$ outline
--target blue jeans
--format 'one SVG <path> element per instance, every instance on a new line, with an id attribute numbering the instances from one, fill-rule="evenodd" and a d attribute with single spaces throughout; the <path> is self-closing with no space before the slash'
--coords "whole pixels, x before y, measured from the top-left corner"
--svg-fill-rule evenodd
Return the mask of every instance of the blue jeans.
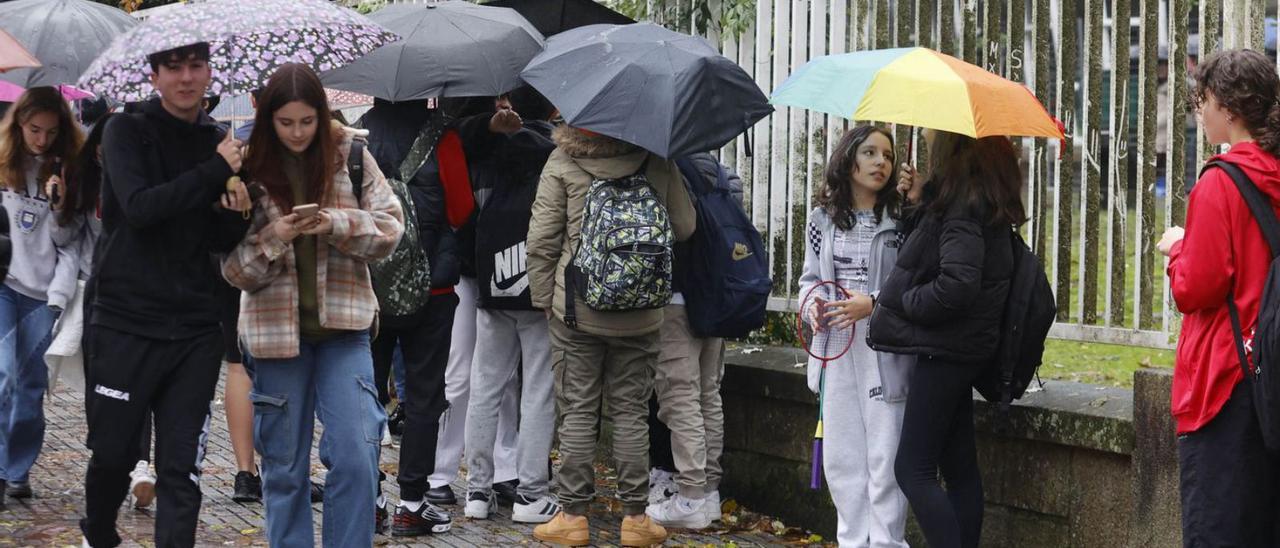
<path id="1" fill-rule="evenodd" d="M 43 398 L 48 385 L 48 370 L 43 356 L 52 340 L 51 329 L 58 315 L 45 302 L 25 296 L 0 283 L 0 478 L 13 482 L 27 482 L 30 470 L 41 451 L 45 430 Z"/>
<path id="2" fill-rule="evenodd" d="M 363 547 L 372 546 L 378 472 L 379 444 L 386 419 L 373 382 L 373 368 L 368 332 L 360 331 L 313 344 L 302 342 L 299 356 L 291 359 L 253 359 L 254 443 L 262 457 L 261 468 L 268 540 L 272 546 L 307 547 L 315 545 L 310 499 L 310 457 L 316 416 L 324 426 L 320 447 L 320 459 L 329 471 L 326 477 L 322 534 L 324 547 Z"/>
<path id="3" fill-rule="evenodd" d="M 397 397 L 399 404 L 403 406 L 407 402 L 408 396 L 405 387 L 405 362 L 399 345 L 397 345 L 393 354 L 392 365 L 392 373 Z"/>

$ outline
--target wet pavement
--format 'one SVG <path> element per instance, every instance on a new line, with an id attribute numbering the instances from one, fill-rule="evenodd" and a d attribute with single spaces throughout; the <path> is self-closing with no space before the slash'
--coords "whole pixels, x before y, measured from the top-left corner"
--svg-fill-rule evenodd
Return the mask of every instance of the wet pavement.
<path id="1" fill-rule="evenodd" d="M 30 477 L 36 497 L 25 500 L 8 499 L 7 509 L 0 511 L 0 546 L 80 546 L 81 535 L 77 524 L 83 509 L 83 474 L 89 456 L 84 444 L 83 395 L 62 385 L 46 398 L 47 432 L 44 449 Z M 219 389 L 213 408 L 214 415 L 202 480 L 204 499 L 197 536 L 198 546 L 267 546 L 263 505 L 232 502 L 233 478 L 236 470 Z M 454 517 L 453 531 L 441 535 L 409 539 L 375 536 L 375 546 L 400 546 L 484 547 L 541 544 L 531 537 L 532 526 L 510 521 L 510 507 L 501 508 L 491 520 L 470 520 L 462 517 L 461 506 L 446 507 Z M 726 500 L 727 524 L 698 534 L 676 531 L 666 546 L 761 546 L 804 543 L 794 539 L 805 537 L 793 530 L 780 537 L 769 532 L 785 530 L 780 523 L 738 510 L 733 502 Z M 126 546 L 153 546 L 154 512 L 147 510 L 133 510 L 128 500 L 117 524 Z M 621 516 L 609 509 L 608 501 L 600 497 L 591 515 L 593 546 L 610 546 L 616 543 Z M 393 479 L 383 483 L 390 499 L 395 501 L 398 489 L 393 480 L 399 452 L 394 446 L 383 450 L 382 468 Z M 322 504 L 314 504 L 314 516 L 317 547 L 323 513 Z M 312 477 L 322 484 L 324 469 L 313 456 Z M 602 492 L 608 492 L 608 471 L 602 468 Z M 454 483 L 455 490 L 462 501 L 461 481 Z"/>

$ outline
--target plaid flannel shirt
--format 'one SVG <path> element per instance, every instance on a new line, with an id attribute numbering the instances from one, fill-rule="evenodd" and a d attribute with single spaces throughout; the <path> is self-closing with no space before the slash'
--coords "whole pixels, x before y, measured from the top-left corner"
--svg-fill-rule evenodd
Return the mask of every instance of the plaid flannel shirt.
<path id="1" fill-rule="evenodd" d="M 325 328 L 350 331 L 370 328 L 378 312 L 378 303 L 372 288 L 367 263 L 389 256 L 397 245 L 404 229 L 401 206 L 370 153 L 364 152 L 364 202 L 357 205 L 345 161 L 353 137 L 361 133 L 344 127 L 345 134 L 339 149 L 340 166 L 334 177 L 333 186 L 322 209 L 332 220 L 333 234 L 318 236 L 317 247 L 317 294 L 320 324 Z M 269 226 L 284 214 L 269 196 L 263 195 L 255 203 L 252 225 L 246 237 L 228 256 L 223 264 L 223 274 L 229 283 L 243 290 L 238 327 L 242 343 L 252 357 L 269 359 L 288 359 L 300 355 L 300 329 L 299 294 L 293 245 L 280 240 Z"/>

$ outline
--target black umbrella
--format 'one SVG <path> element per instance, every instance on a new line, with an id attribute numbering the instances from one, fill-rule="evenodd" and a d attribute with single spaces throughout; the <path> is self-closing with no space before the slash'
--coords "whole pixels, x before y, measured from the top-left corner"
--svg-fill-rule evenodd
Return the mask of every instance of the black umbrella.
<path id="1" fill-rule="evenodd" d="M 546 50 L 532 60 L 521 76 L 557 106 L 568 124 L 632 143 L 666 158 L 718 149 L 773 111 L 764 93 L 740 66 L 720 54 L 704 39 L 677 33 L 647 22 L 629 25 L 593 25 L 564 32 L 548 40 Z"/>
<path id="2" fill-rule="evenodd" d="M 321 77 L 326 87 L 359 93 L 392 101 L 404 101 L 431 97 L 496 96 L 520 86 L 519 72 L 544 46 L 542 35 L 515 10 L 483 6 L 463 1 L 448 1 L 435 4 L 394 4 L 372 13 L 369 18 L 403 37 L 344 67 L 326 73 Z"/>
<path id="3" fill-rule="evenodd" d="M 629 24 L 637 22 L 630 18 L 592 0 L 495 0 L 483 3 L 488 6 L 512 8 L 517 11 L 531 23 L 545 36 L 549 37 L 571 29 L 594 24 Z"/>
<path id="4" fill-rule="evenodd" d="M 137 20 L 120 9 L 86 0 L 15 0 L 0 3 L 0 28 L 10 33 L 29 49 L 44 66 L 38 68 L 13 70 L 0 75 L 0 79 L 28 88 L 45 85 L 74 84 L 95 58 L 109 46 L 113 38 L 138 24 Z"/>

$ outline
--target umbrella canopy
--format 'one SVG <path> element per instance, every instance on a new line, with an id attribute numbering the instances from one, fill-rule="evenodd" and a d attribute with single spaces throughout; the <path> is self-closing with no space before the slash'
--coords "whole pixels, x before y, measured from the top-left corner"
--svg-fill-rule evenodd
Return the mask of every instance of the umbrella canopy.
<path id="1" fill-rule="evenodd" d="M 701 38 L 680 34 L 649 23 L 625 25 L 593 25 L 567 31 L 548 40 L 547 50 L 535 58 L 521 75 L 559 109 L 568 124 L 629 142 L 666 158 L 718 149 L 773 111 L 765 96 L 747 73 Z"/>
<path id="2" fill-rule="evenodd" d="M 225 121 L 246 121 L 254 118 L 254 109 L 249 95 L 246 94 L 223 99 L 209 115 L 215 119 Z M 340 110 L 373 105 L 374 101 L 373 97 L 355 93 L 325 88 L 325 92 L 330 110 Z"/>
<path id="3" fill-rule="evenodd" d="M 0 75 L 0 79 L 27 88 L 44 85 L 74 84 L 95 58 L 107 48 L 113 38 L 137 25 L 138 21 L 121 10 L 87 0 L 15 0 L 0 3 L 0 30 L 6 31 L 23 44 L 44 65 L 38 68 L 13 70 Z"/>
<path id="4" fill-rule="evenodd" d="M 637 22 L 593 0 L 495 0 L 483 3 L 487 6 L 512 8 L 524 17 L 545 36 L 549 37 L 571 29 L 594 24 L 629 24 Z"/>
<path id="5" fill-rule="evenodd" d="M 851 119 L 901 124 L 948 131 L 976 138 L 995 135 L 1063 138 L 1063 128 L 1026 87 L 955 58 L 926 48 L 900 48 L 849 53 L 817 57 L 798 69 L 773 92 L 772 103 L 810 109 Z"/>
<path id="6" fill-rule="evenodd" d="M 27 90 L 18 85 L 4 81 L 0 81 L 0 102 L 15 102 Z M 88 98 L 93 98 L 92 94 L 69 85 L 57 85 L 62 97 L 68 101 L 75 101 Z"/>
<path id="7" fill-rule="evenodd" d="M 347 66 L 323 75 L 326 87 L 360 93 L 391 101 L 403 101 L 433 97 L 496 96 L 520 86 L 519 71 L 544 48 L 542 35 L 515 10 L 482 6 L 463 1 L 453 0 L 434 4 L 393 4 L 370 14 L 372 20 L 403 36 L 403 40 L 388 45 Z"/>
<path id="8" fill-rule="evenodd" d="M 0 73 L 17 68 L 34 68 L 40 66 L 40 62 L 24 47 L 11 35 L 3 30 L 0 30 Z"/>
<path id="9" fill-rule="evenodd" d="M 213 78 L 209 88 L 212 95 L 236 95 L 264 85 L 276 68 L 286 63 L 297 62 L 309 65 L 319 72 L 339 67 L 382 45 L 398 39 L 396 35 L 355 12 L 324 0 L 213 0 L 191 4 L 151 17 L 144 23 L 117 38 L 80 79 L 80 87 L 122 101 L 144 100 L 153 94 L 148 55 L 200 42 L 209 42 Z"/>

